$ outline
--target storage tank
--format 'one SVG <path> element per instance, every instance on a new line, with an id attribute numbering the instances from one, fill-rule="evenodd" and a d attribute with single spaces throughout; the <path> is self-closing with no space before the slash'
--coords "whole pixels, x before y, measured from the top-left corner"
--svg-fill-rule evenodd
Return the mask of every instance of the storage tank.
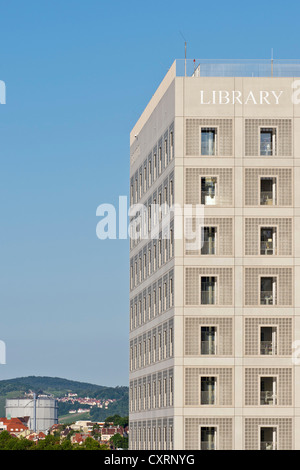
<path id="1" fill-rule="evenodd" d="M 28 427 L 33 431 L 39 432 L 41 431 L 45 433 L 51 426 L 58 423 L 58 402 L 54 398 L 36 397 L 31 398 L 16 398 L 6 399 L 6 418 L 21 417 L 29 416 Z"/>

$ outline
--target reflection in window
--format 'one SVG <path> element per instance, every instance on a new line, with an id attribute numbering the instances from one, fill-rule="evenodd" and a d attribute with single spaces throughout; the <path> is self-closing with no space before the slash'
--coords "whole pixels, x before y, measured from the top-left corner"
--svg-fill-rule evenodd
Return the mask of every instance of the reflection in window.
<path id="1" fill-rule="evenodd" d="M 261 427 L 260 430 L 260 450 L 276 450 L 277 448 L 277 428 L 275 427 Z"/>
<path id="2" fill-rule="evenodd" d="M 201 254 L 204 255 L 215 255 L 216 253 L 216 238 L 217 228 L 215 227 L 203 227 L 202 235 L 202 239 Z"/>
<path id="3" fill-rule="evenodd" d="M 276 277 L 261 277 L 261 291 L 260 304 L 263 305 L 276 305 L 277 301 L 276 290 Z"/>
<path id="4" fill-rule="evenodd" d="M 214 128 L 202 128 L 201 131 L 201 155 L 212 156 L 216 155 L 216 144 L 217 130 Z"/>
<path id="5" fill-rule="evenodd" d="M 260 354 L 263 355 L 276 355 L 277 353 L 277 327 L 269 326 L 262 326 L 260 329 Z"/>
<path id="6" fill-rule="evenodd" d="M 260 251 L 261 255 L 276 255 L 276 227 L 261 227 L 261 249 Z"/>
<path id="7" fill-rule="evenodd" d="M 260 155 L 265 156 L 272 156 L 276 155 L 276 129 L 274 128 L 261 128 L 260 133 Z"/>
<path id="8" fill-rule="evenodd" d="M 212 377 L 210 376 L 208 377 L 201 377 L 201 394 L 200 401 L 201 405 L 212 405 L 216 404 L 216 377 Z"/>
<path id="9" fill-rule="evenodd" d="M 276 205 L 276 177 L 262 177 L 260 181 L 260 204 L 263 205 Z"/>
<path id="10" fill-rule="evenodd" d="M 216 450 L 216 446 L 217 428 L 215 427 L 201 427 L 200 436 L 200 449 L 203 450 Z"/>
<path id="11" fill-rule="evenodd" d="M 207 305 L 211 305 L 216 304 L 216 286 L 217 278 L 215 277 L 201 277 L 201 304 Z"/>
<path id="12" fill-rule="evenodd" d="M 217 182 L 217 178 L 215 177 L 202 177 L 201 180 L 201 204 L 206 205 L 215 205 L 216 203 Z"/>
<path id="13" fill-rule="evenodd" d="M 201 355 L 215 355 L 216 353 L 216 340 L 217 328 L 214 326 L 202 326 L 201 329 Z"/>

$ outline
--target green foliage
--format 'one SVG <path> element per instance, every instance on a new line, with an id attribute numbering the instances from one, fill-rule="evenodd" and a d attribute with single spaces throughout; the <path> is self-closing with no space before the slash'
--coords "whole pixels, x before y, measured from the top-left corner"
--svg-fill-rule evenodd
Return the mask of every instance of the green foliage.
<path id="1" fill-rule="evenodd" d="M 91 430 L 91 434 L 94 438 L 94 436 L 96 437 L 100 436 L 100 426 L 98 424 L 94 424 L 93 427 L 92 432 Z"/>
<path id="2" fill-rule="evenodd" d="M 114 399 L 120 399 L 129 388 L 125 386 L 108 387 L 60 378 L 52 377 L 42 377 L 31 376 L 26 377 L 0 381 L 0 396 L 5 395 L 9 392 L 14 391 L 12 392 L 18 391 L 21 393 L 31 390 L 37 392 L 41 390 L 45 393 L 52 393 L 56 396 L 61 396 L 69 392 L 76 393 L 81 396 L 88 396 L 92 398 L 103 399 L 109 398 Z"/>
<path id="3" fill-rule="evenodd" d="M 100 445 L 99 442 L 98 442 L 91 437 L 87 437 L 85 441 L 82 446 L 84 449 L 89 450 L 99 450 Z"/>
<path id="4" fill-rule="evenodd" d="M 128 386 L 108 387 L 54 377 L 42 377 L 30 376 L 0 381 L 0 416 L 5 416 L 5 399 L 9 397 L 15 398 L 24 396 L 25 392 L 33 391 L 38 392 L 42 391 L 46 394 L 51 394 L 55 397 L 62 397 L 69 393 L 76 393 L 80 396 L 86 396 L 97 399 L 116 399 L 117 401 L 109 405 L 107 410 L 95 407 L 94 413 L 95 417 L 100 416 L 96 420 L 91 415 L 91 419 L 98 421 L 103 421 L 108 414 L 119 414 L 124 416 L 128 414 Z M 66 414 L 75 406 L 70 404 L 59 403 L 59 416 Z"/>
<path id="5" fill-rule="evenodd" d="M 0 434 L 0 450 L 7 450 L 12 448 L 14 444 L 14 439 L 16 439 L 12 436 L 6 431 L 2 431 Z"/>
<path id="6" fill-rule="evenodd" d="M 106 420 L 107 416 L 119 415 L 120 416 L 128 416 L 129 410 L 129 402 L 128 389 L 124 394 L 122 399 L 110 404 L 107 409 L 100 408 L 96 407 L 92 407 L 90 411 L 90 417 L 92 421 L 102 421 Z"/>
<path id="7" fill-rule="evenodd" d="M 3 450 L 110 450 L 109 446 L 100 443 L 95 440 L 91 437 L 87 437 L 87 438 L 82 445 L 75 444 L 73 446 L 69 438 L 65 438 L 61 443 L 60 439 L 60 435 L 47 435 L 45 439 L 40 439 L 37 443 L 29 440 L 23 437 L 19 438 L 11 435 L 6 431 L 2 431 L 0 434 L 0 451 Z"/>
<path id="8" fill-rule="evenodd" d="M 61 448 L 60 443 L 60 439 L 59 435 L 47 435 L 45 439 L 41 440 L 40 439 L 36 445 L 36 449 L 39 450 L 60 450 Z"/>
<path id="9" fill-rule="evenodd" d="M 35 444 L 31 441 L 28 440 L 24 438 L 23 437 L 19 438 L 12 436 L 6 431 L 2 431 L 0 434 L 0 450 L 26 450 L 35 447 Z"/>
<path id="10" fill-rule="evenodd" d="M 69 412 L 71 410 L 75 408 L 75 405 L 71 403 L 59 402 L 58 403 L 58 415 L 61 416 L 67 415 Z"/>
<path id="11" fill-rule="evenodd" d="M 116 426 L 120 426 L 124 428 L 129 422 L 129 418 L 128 416 L 122 417 L 120 415 L 116 414 L 115 415 L 106 417 L 105 422 L 105 426 L 109 424 L 109 423 L 113 423 Z"/>
<path id="12" fill-rule="evenodd" d="M 0 434 L 0 447 L 1 449 L 3 445 L 4 447 L 6 443 L 11 439 L 12 439 L 12 436 L 6 431 L 2 431 Z"/>
<path id="13" fill-rule="evenodd" d="M 119 449 L 117 448 L 126 449 L 128 448 L 128 438 L 122 436 L 118 433 L 116 434 L 110 438 L 110 442 L 113 444 L 114 448 Z"/>
<path id="14" fill-rule="evenodd" d="M 72 445 L 70 441 L 70 439 L 64 439 L 61 445 L 62 450 L 72 450 Z"/>

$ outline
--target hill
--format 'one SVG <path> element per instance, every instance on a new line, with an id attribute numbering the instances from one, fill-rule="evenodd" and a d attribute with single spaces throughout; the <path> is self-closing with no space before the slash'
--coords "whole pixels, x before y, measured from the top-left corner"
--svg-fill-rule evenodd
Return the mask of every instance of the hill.
<path id="1" fill-rule="evenodd" d="M 117 414 L 124 416 L 128 416 L 128 387 L 124 386 L 111 387 L 103 386 L 55 377 L 28 376 L 7 380 L 0 380 L 0 416 L 5 416 L 5 402 L 6 398 L 16 398 L 23 397 L 25 393 L 32 391 L 38 393 L 51 394 L 56 398 L 60 398 L 64 396 L 68 393 L 75 393 L 80 397 L 87 397 L 98 399 L 115 399 L 116 401 L 110 404 L 107 409 L 92 408 L 90 414 L 90 418 L 99 421 L 110 415 Z M 59 404 L 59 416 L 65 414 L 66 408 Z"/>

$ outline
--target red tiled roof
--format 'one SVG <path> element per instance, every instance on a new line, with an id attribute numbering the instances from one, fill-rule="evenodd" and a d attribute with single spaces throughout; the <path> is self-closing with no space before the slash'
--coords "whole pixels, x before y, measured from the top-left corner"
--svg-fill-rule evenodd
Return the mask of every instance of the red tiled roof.
<path id="1" fill-rule="evenodd" d="M 2 422 L 7 427 L 7 431 L 11 433 L 12 432 L 21 432 L 29 428 L 18 418 L 13 418 L 9 419 L 5 418 L 0 418 L 0 422 Z"/>
<path id="2" fill-rule="evenodd" d="M 111 428 L 102 428 L 102 434 L 114 435 L 114 434 L 118 433 L 123 434 L 123 428 L 121 427 L 113 427 Z"/>

